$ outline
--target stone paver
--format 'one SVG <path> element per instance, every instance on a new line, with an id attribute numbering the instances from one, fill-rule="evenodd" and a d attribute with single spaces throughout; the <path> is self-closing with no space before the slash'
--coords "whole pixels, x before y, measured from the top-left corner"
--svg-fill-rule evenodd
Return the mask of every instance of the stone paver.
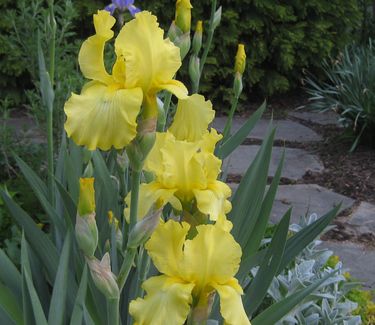
<path id="1" fill-rule="evenodd" d="M 15 136 L 20 139 L 24 139 L 32 143 L 37 144 L 46 143 L 46 139 L 43 133 L 37 126 L 34 120 L 30 117 L 24 116 L 25 117 L 9 118 L 6 121 L 7 126 L 14 131 Z M 2 119 L 0 121 L 2 124 Z"/>
<path id="2" fill-rule="evenodd" d="M 367 289 L 375 289 L 375 251 L 360 245 L 348 242 L 330 242 L 326 241 L 321 244 L 322 248 L 323 247 L 333 251 L 335 255 L 338 255 L 343 263 L 344 269 L 347 269 L 352 275 L 354 277 L 363 282 L 364 287 Z"/>
<path id="3" fill-rule="evenodd" d="M 272 125 L 276 127 L 275 141 L 276 140 L 305 143 L 310 142 L 315 142 L 323 140 L 321 136 L 311 129 L 296 122 L 288 120 L 274 120 Z M 260 119 L 252 131 L 248 136 L 248 139 L 264 139 L 268 129 L 271 120 Z M 212 126 L 222 133 L 224 129 L 227 118 L 225 117 L 217 117 L 213 122 Z M 233 120 L 232 133 L 238 130 L 246 120 L 242 118 L 236 117 Z"/>
<path id="4" fill-rule="evenodd" d="M 302 178 L 305 173 L 309 170 L 313 172 L 323 172 L 324 167 L 320 161 L 316 156 L 310 154 L 304 150 L 300 149 L 278 147 L 274 147 L 269 171 L 269 177 L 274 175 L 283 152 L 285 149 L 285 156 L 284 167 L 282 173 L 282 177 L 292 180 L 297 180 Z M 230 156 L 227 161 L 229 161 L 228 174 L 240 175 L 244 175 L 250 164 L 255 157 L 260 147 L 257 145 L 242 145 L 237 148 Z M 224 163 L 223 169 L 226 169 L 226 163 Z"/>
<path id="5" fill-rule="evenodd" d="M 305 215 L 315 213 L 320 217 L 328 212 L 338 204 L 342 202 L 341 210 L 349 208 L 354 204 L 354 200 L 350 198 L 337 193 L 315 184 L 298 184 L 294 185 L 279 185 L 275 203 L 271 213 L 270 221 L 274 222 L 278 222 L 286 211 L 292 206 L 291 223 L 298 223 L 300 217 Z"/>
<path id="6" fill-rule="evenodd" d="M 314 213 L 319 217 L 323 216 L 325 214 L 338 204 L 342 202 L 341 211 L 350 207 L 354 204 L 354 200 L 345 196 L 341 195 L 315 184 L 297 184 L 295 185 L 279 185 L 270 218 L 271 222 L 276 223 L 280 221 L 282 217 L 289 208 L 292 207 L 291 223 L 298 223 L 300 217 Z M 237 189 L 238 184 L 233 183 L 229 184 L 233 192 Z"/>
<path id="7" fill-rule="evenodd" d="M 359 236 L 366 234 L 369 234 L 375 237 L 375 205 L 371 204 L 367 202 L 361 202 L 359 206 L 353 212 L 350 218 L 348 219 L 347 224 L 353 227 L 356 231 Z"/>
<path id="8" fill-rule="evenodd" d="M 321 125 L 339 125 L 338 121 L 339 117 L 339 115 L 333 111 L 323 112 L 324 113 L 305 111 L 293 111 L 288 114 L 288 115 L 305 121 L 315 123 Z"/>

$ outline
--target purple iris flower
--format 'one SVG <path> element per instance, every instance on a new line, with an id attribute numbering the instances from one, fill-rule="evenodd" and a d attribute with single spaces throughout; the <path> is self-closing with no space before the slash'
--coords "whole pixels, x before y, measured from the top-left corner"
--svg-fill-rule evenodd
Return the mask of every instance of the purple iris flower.
<path id="1" fill-rule="evenodd" d="M 132 16 L 141 11 L 140 9 L 135 6 L 134 5 L 134 0 L 112 0 L 112 3 L 106 6 L 104 9 L 110 12 L 110 13 L 112 16 L 114 12 L 116 8 L 117 9 L 121 12 L 125 12 L 127 9 L 131 14 Z"/>

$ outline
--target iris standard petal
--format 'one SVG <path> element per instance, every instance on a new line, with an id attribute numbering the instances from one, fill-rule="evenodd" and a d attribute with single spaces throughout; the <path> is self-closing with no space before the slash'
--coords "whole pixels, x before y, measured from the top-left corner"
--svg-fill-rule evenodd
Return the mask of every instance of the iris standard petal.
<path id="1" fill-rule="evenodd" d="M 175 74 L 180 67 L 181 63 L 179 48 L 167 39 L 163 38 L 164 31 L 159 27 L 156 16 L 147 11 L 143 11 L 136 14 L 134 19 L 127 23 L 121 30 L 115 41 L 116 52 L 117 50 L 124 56 L 126 63 L 126 86 L 131 88 L 134 87 L 141 87 L 146 94 L 152 89 L 158 89 L 159 85 L 169 84 Z"/>
<path id="2" fill-rule="evenodd" d="M 164 146 L 167 140 L 168 141 L 173 141 L 173 136 L 171 133 L 167 132 L 157 132 L 155 141 L 154 145 L 146 159 L 144 166 L 144 169 L 153 173 L 156 175 L 163 173 L 163 156 L 161 150 Z"/>
<path id="3" fill-rule="evenodd" d="M 178 192 L 188 200 L 192 197 L 192 189 L 197 188 L 201 189 L 207 187 L 207 180 L 204 174 L 204 171 L 201 164 L 195 156 L 199 148 L 199 143 L 192 143 L 184 141 L 173 140 L 169 141 L 166 141 L 161 151 L 163 160 L 163 174 L 158 175 L 158 179 L 162 184 L 168 188 L 178 188 Z"/>
<path id="4" fill-rule="evenodd" d="M 142 325 L 163 325 L 167 324 L 180 325 L 184 324 L 190 310 L 190 305 L 192 301 L 191 291 L 193 290 L 195 284 L 189 283 L 185 283 L 178 279 L 162 275 L 160 276 L 152 277 L 144 282 L 142 286 L 147 293 L 144 299 L 139 298 L 131 302 L 129 306 L 129 312 L 135 320 L 135 324 Z"/>
<path id="5" fill-rule="evenodd" d="M 102 83 L 109 84 L 112 82 L 112 78 L 105 69 L 103 57 L 104 51 L 105 43 L 112 38 L 114 33 L 111 29 L 115 23 L 116 19 L 112 17 L 108 11 L 104 10 L 100 10 L 97 14 L 94 15 L 94 22 L 96 34 L 84 41 L 81 47 L 78 58 L 81 71 L 86 78 L 102 82 Z"/>
<path id="6" fill-rule="evenodd" d="M 232 280 L 227 283 L 222 285 L 218 284 L 214 284 L 213 286 L 217 291 L 220 297 L 220 312 L 224 319 L 226 324 L 231 325 L 250 325 L 250 322 L 248 318 L 244 309 L 241 297 L 242 289 L 239 285 L 237 280 L 233 278 Z"/>
<path id="7" fill-rule="evenodd" d="M 72 94 L 69 100 L 65 103 L 64 110 L 67 116 L 65 124 L 65 129 L 68 135 L 79 145 L 84 145 L 90 150 L 95 150 L 97 147 L 103 150 L 109 150 L 112 146 L 117 149 L 125 147 L 136 136 L 136 118 L 139 113 L 142 101 L 142 92 L 140 88 L 130 89 L 113 89 L 98 82 L 93 83 L 82 92 L 81 95 Z"/>
<path id="8" fill-rule="evenodd" d="M 139 189 L 138 210 L 138 218 L 139 220 L 144 218 L 155 203 L 157 209 L 169 203 L 177 210 L 181 210 L 182 208 L 180 201 L 174 196 L 176 189 L 166 189 L 161 186 L 156 182 L 152 182 L 147 184 L 143 183 L 141 184 Z M 127 206 L 124 210 L 124 214 L 127 221 L 129 222 L 130 212 L 131 192 L 125 197 L 125 202 Z"/>
<path id="9" fill-rule="evenodd" d="M 145 246 L 154 264 L 160 272 L 173 277 L 178 277 L 179 274 L 183 266 L 181 265 L 183 254 L 182 248 L 185 242 L 185 238 L 190 228 L 188 224 L 184 222 L 180 223 L 169 219 L 166 223 L 160 221 L 160 223 Z"/>
<path id="10" fill-rule="evenodd" d="M 215 181 L 209 185 L 207 189 L 199 190 L 201 189 L 195 189 L 193 190 L 195 198 L 197 202 L 197 207 L 203 214 L 208 214 L 211 220 L 215 221 L 221 216 L 223 216 L 228 213 L 231 209 L 231 204 L 229 200 L 226 200 L 231 196 L 231 191 L 230 187 L 226 184 L 219 181 Z"/>
<path id="11" fill-rule="evenodd" d="M 240 245 L 236 242 L 231 234 L 216 225 L 200 225 L 196 227 L 198 234 L 191 240 L 186 240 L 184 248 L 184 255 L 183 264 L 179 265 L 182 274 L 182 278 L 187 281 L 196 283 L 198 292 L 211 283 L 226 283 L 238 272 L 242 252 Z"/>
<path id="12" fill-rule="evenodd" d="M 207 127 L 212 121 L 215 115 L 215 112 L 212 108 L 212 104 L 210 101 L 206 101 L 202 95 L 195 94 L 184 99 L 180 99 L 178 102 L 177 110 L 172 124 L 168 130 L 175 135 L 176 139 L 180 140 L 184 140 L 192 142 L 201 140 L 204 134 L 208 133 Z"/>

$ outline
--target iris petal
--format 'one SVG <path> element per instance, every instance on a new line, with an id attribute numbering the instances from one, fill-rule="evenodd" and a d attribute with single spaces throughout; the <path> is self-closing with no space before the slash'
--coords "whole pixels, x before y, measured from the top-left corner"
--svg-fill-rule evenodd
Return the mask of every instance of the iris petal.
<path id="1" fill-rule="evenodd" d="M 111 16 L 109 12 L 105 10 L 101 10 L 96 14 L 94 16 L 94 22 L 96 34 L 84 41 L 81 47 L 78 58 L 81 71 L 86 78 L 102 82 L 102 83 L 109 84 L 112 82 L 112 78 L 105 69 L 103 57 L 105 43 L 112 38 L 114 33 L 111 29 L 115 23 L 115 19 Z"/>
<path id="2" fill-rule="evenodd" d="M 98 82 L 93 82 L 79 95 L 73 94 L 65 104 L 64 108 L 67 118 L 65 125 L 65 129 L 68 135 L 79 145 L 85 145 L 89 150 L 93 150 L 97 147 L 103 150 L 108 150 L 113 146 L 117 149 L 123 148 L 136 136 L 136 119 L 139 113 L 142 101 L 142 92 L 140 88 L 130 89 L 119 89 L 115 90 Z"/>
<path id="3" fill-rule="evenodd" d="M 168 85 L 181 65 L 181 61 L 178 47 L 168 40 L 163 38 L 163 30 L 158 26 L 157 18 L 147 11 L 143 11 L 135 15 L 136 18 L 127 23 L 121 30 L 115 41 L 116 52 L 117 50 L 124 56 L 126 63 L 126 83 L 127 87 L 141 87 L 146 94 L 151 90 L 158 89 L 160 85 Z"/>
<path id="4" fill-rule="evenodd" d="M 212 103 L 209 101 L 205 101 L 205 98 L 201 95 L 195 94 L 184 99 L 180 99 L 178 102 L 177 110 L 172 124 L 168 130 L 175 135 L 176 139 L 189 141 L 191 142 L 200 140 L 204 134 L 208 132 L 207 128 L 214 118 L 215 113 L 212 107 Z"/>
<path id="5" fill-rule="evenodd" d="M 131 302 L 129 308 L 129 312 L 134 318 L 137 325 L 163 325 L 167 324 L 180 325 L 184 324 L 190 310 L 190 305 L 192 301 L 191 292 L 195 284 L 190 283 L 185 283 L 178 279 L 165 276 L 160 276 L 152 277 L 143 283 L 143 288 L 146 290 L 147 294 L 144 299 L 139 298 Z"/>
<path id="6" fill-rule="evenodd" d="M 191 226 L 184 222 L 180 223 L 170 220 L 165 223 L 161 222 L 152 235 L 150 239 L 145 246 L 157 269 L 161 272 L 172 277 L 177 277 L 182 267 L 181 263 L 183 256 L 183 246 L 185 242 L 185 238 Z"/>
<path id="7" fill-rule="evenodd" d="M 239 285 L 236 279 L 232 279 L 231 281 L 223 285 L 213 284 L 213 286 L 217 291 L 220 297 L 220 312 L 224 319 L 226 324 L 231 325 L 250 325 L 250 322 L 247 316 L 243 306 L 241 297 L 242 289 Z"/>
<path id="8" fill-rule="evenodd" d="M 182 277 L 185 281 L 197 283 L 197 288 L 202 289 L 206 286 L 212 283 L 225 283 L 232 279 L 238 270 L 241 257 L 241 248 L 230 233 L 226 232 L 222 228 L 215 225 L 200 225 L 196 227 L 198 234 L 191 240 L 185 242 L 183 263 L 180 267 Z"/>

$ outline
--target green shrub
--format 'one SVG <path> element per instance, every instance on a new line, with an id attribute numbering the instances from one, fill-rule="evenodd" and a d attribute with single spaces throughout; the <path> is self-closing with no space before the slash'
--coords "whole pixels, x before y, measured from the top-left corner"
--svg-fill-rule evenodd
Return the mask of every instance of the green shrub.
<path id="1" fill-rule="evenodd" d="M 220 1 L 223 6 L 222 22 L 219 28 L 207 64 L 205 74 L 202 79 L 202 92 L 211 94 L 217 104 L 223 101 L 228 102 L 231 89 L 233 60 L 238 42 L 245 42 L 248 54 L 248 68 L 244 79 L 247 96 L 251 93 L 260 93 L 265 96 L 284 92 L 299 86 L 303 69 L 314 69 L 320 66 L 321 61 L 331 55 L 335 55 L 351 38 L 354 30 L 360 28 L 362 11 L 359 4 L 366 0 L 331 1 L 321 0 L 293 0 L 285 2 L 266 0 L 234 0 L 232 1 Z M 19 59 L 22 53 L 21 49 L 13 42 L 9 42 L 9 34 L 12 29 L 11 18 L 9 14 L 14 11 L 8 9 L 13 2 L 9 0 L 0 0 L 0 8 L 4 10 L 6 19 L 1 22 L 0 55 L 1 89 L 6 84 L 7 92 L 12 91 L 20 96 L 19 88 L 27 86 L 27 63 Z M 80 40 L 91 34 L 91 14 L 111 1 L 101 0 L 90 0 L 76 1 L 72 0 L 76 16 L 74 22 L 74 30 Z M 140 8 L 150 10 L 157 14 L 163 27 L 167 28 L 174 17 L 175 6 L 174 1 L 166 0 L 156 1 L 144 0 L 135 2 Z M 209 20 L 210 0 L 193 1 L 193 21 L 200 19 Z M 188 80 L 187 73 L 187 65 L 181 71 L 184 81 Z M 214 57 L 213 53 L 221 53 Z"/>
<path id="2" fill-rule="evenodd" d="M 321 82 L 312 77 L 307 78 L 307 91 L 311 96 L 309 105 L 312 109 L 321 111 L 334 110 L 340 114 L 340 123 L 354 134 L 354 141 L 351 150 L 354 150 L 360 140 L 375 145 L 375 47 L 371 39 L 367 45 L 359 46 L 354 45 L 347 47 L 343 53 L 337 59 L 332 62 L 324 61 L 322 65 L 328 82 Z"/>
<path id="3" fill-rule="evenodd" d="M 202 91 L 211 93 L 218 100 L 227 100 L 232 81 L 233 61 L 238 41 L 245 43 L 248 55 L 244 89 L 247 89 L 248 96 L 251 90 L 267 95 L 284 92 L 299 85 L 303 69 L 314 69 L 320 66 L 321 61 L 344 47 L 350 40 L 354 29 L 359 27 L 361 15 L 357 0 L 342 1 L 310 0 L 306 1 L 296 0 L 284 2 L 279 1 L 237 0 L 235 1 L 222 1 L 223 8 L 222 21 L 216 32 L 217 33 L 202 82 Z M 168 25 L 174 17 L 174 5 L 169 1 L 162 0 L 157 2 L 148 0 L 143 0 L 142 9 L 150 9 L 156 13 L 164 26 Z M 192 1 L 193 7 L 193 20 L 203 19 L 207 21 L 210 10 L 210 0 Z"/>

